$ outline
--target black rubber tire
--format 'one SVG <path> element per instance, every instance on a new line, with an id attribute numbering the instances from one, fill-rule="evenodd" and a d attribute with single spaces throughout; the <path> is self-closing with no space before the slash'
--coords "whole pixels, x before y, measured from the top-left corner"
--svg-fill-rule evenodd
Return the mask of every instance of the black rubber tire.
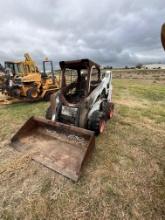
<path id="1" fill-rule="evenodd" d="M 100 134 L 100 122 L 103 121 L 105 122 L 105 116 L 104 112 L 98 111 L 97 111 L 93 112 L 93 113 L 89 119 L 88 124 L 88 129 L 94 131 L 96 135 Z"/>
<path id="2" fill-rule="evenodd" d="M 47 92 L 44 97 L 45 102 L 46 101 L 50 101 L 50 97 L 52 93 L 51 92 Z"/>
<path id="3" fill-rule="evenodd" d="M 46 111 L 45 117 L 46 119 L 51 120 L 52 118 L 52 111 L 51 106 L 49 106 Z"/>
<path id="4" fill-rule="evenodd" d="M 11 92 L 11 96 L 14 97 L 20 97 L 20 90 L 18 89 L 12 89 Z"/>
<path id="5" fill-rule="evenodd" d="M 101 109 L 105 114 L 106 118 L 109 118 L 110 107 L 110 103 L 106 101 L 103 101 L 101 104 Z"/>
<path id="6" fill-rule="evenodd" d="M 110 102 L 110 112 L 112 113 L 110 117 L 111 119 L 113 117 L 114 111 L 114 103 Z"/>
<path id="7" fill-rule="evenodd" d="M 29 90 L 28 88 L 26 95 L 27 93 L 27 98 L 32 99 L 32 100 L 37 99 L 39 94 L 38 93 L 37 89 L 35 88 L 30 88 Z M 37 94 L 37 96 L 35 97 L 33 97 L 33 92 L 36 92 Z"/>
<path id="8" fill-rule="evenodd" d="M 111 118 L 111 114 L 113 113 L 114 109 L 114 104 L 106 101 L 103 101 L 101 105 L 101 109 L 105 114 L 106 118 L 109 119 Z"/>

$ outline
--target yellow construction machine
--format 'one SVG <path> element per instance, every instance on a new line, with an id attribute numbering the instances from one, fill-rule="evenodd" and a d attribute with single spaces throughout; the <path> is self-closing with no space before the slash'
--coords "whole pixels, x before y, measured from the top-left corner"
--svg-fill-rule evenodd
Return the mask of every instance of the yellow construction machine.
<path id="1" fill-rule="evenodd" d="M 3 66 L 0 64 L 0 90 L 1 90 L 4 83 L 5 74 Z"/>
<path id="2" fill-rule="evenodd" d="M 25 60 L 23 61 L 6 61 L 5 63 L 5 67 L 6 75 L 5 73 L 6 79 L 3 88 L 3 92 L 10 96 L 10 97 L 23 98 L 23 97 L 28 99 L 29 100 L 37 100 L 42 98 L 46 100 L 49 100 L 51 94 L 58 90 L 60 86 L 59 82 L 54 75 L 53 62 L 47 59 L 43 61 L 43 71 L 42 73 L 40 72 L 38 67 L 34 61 L 32 59 L 28 53 L 26 53 L 25 55 L 24 53 Z"/>

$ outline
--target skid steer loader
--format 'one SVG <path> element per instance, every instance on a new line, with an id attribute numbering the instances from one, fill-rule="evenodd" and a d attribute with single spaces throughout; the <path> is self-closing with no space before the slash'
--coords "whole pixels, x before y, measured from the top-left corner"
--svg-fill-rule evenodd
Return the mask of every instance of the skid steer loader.
<path id="1" fill-rule="evenodd" d="M 8 61 L 5 62 L 6 76 L 6 80 L 3 87 L 3 93 L 6 93 L 8 96 L 18 98 L 25 98 L 28 100 L 35 100 L 42 99 L 49 100 L 51 94 L 59 89 L 60 84 L 57 80 L 54 74 L 53 66 L 53 62 L 48 60 L 43 61 L 43 73 L 40 72 L 39 69 L 28 53 L 27 53 L 23 56 L 25 56 L 25 61 L 18 61 L 14 62 Z M 48 64 L 50 67 L 50 74 L 47 74 L 47 70 Z"/>
<path id="2" fill-rule="evenodd" d="M 71 179 L 77 181 L 80 175 L 80 171 L 84 162 L 94 147 L 95 145 L 95 134 L 103 133 L 105 126 L 105 121 L 113 116 L 114 105 L 112 102 L 112 76 L 111 71 L 101 75 L 100 66 L 89 59 L 80 59 L 82 60 L 66 61 L 61 61 L 60 63 L 62 78 L 61 88 L 57 93 L 52 95 L 49 108 L 47 110 L 46 115 L 46 119 L 43 119 L 34 117 L 30 118 L 14 136 L 11 141 L 15 149 L 21 152 L 33 152 L 32 157 L 35 160 L 41 163 L 51 169 L 58 172 Z"/>
<path id="3" fill-rule="evenodd" d="M 104 77 L 102 77 L 99 65 L 88 59 L 81 59 L 83 60 L 67 61 L 61 61 L 60 65 L 62 73 L 62 85 L 60 91 L 51 97 L 51 103 L 46 113 L 46 118 L 53 121 L 58 121 L 67 124 L 71 124 L 75 126 L 88 129 L 93 131 L 97 134 L 102 133 L 105 127 L 105 122 L 107 118 L 111 118 L 113 114 L 114 105 L 111 101 L 112 91 L 112 86 L 111 84 L 112 80 L 112 76 L 111 72 L 107 72 Z M 74 71 L 75 73 L 72 83 L 67 84 L 66 82 L 68 77 L 73 77 L 68 75 L 74 73 L 65 71 L 68 69 Z"/>

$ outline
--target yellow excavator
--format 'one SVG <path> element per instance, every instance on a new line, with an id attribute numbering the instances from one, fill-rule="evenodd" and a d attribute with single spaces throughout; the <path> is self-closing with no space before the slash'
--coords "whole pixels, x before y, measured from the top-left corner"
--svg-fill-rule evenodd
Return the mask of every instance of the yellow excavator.
<path id="1" fill-rule="evenodd" d="M 5 93 L 11 97 L 21 98 L 23 97 L 28 99 L 29 100 L 35 100 L 42 99 L 49 100 L 51 94 L 58 90 L 60 86 L 60 82 L 56 79 L 55 74 L 54 76 L 53 62 L 47 59 L 43 61 L 43 71 L 42 73 L 40 72 L 38 67 L 31 57 L 27 52 L 25 55 L 24 53 L 25 60 L 23 61 L 6 61 L 5 64 L 5 82 L 3 88 L 3 93 Z"/>

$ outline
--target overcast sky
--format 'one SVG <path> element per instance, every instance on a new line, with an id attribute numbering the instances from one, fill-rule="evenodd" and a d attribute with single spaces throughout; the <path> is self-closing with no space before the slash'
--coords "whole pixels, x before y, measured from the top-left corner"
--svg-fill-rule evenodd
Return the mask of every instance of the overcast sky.
<path id="1" fill-rule="evenodd" d="M 163 22 L 165 22 L 165 0 L 97 0 L 8 0 L 2 0 L 0 8 L 0 63 L 5 60 L 22 59 L 24 52 L 29 52 L 36 61 L 40 62 L 46 56 L 56 62 L 60 60 L 65 60 L 83 58 L 89 58 L 101 64 L 108 65 L 135 65 L 138 63 L 148 63 L 165 62 L 165 54 L 161 46 L 160 39 L 160 29 Z"/>

